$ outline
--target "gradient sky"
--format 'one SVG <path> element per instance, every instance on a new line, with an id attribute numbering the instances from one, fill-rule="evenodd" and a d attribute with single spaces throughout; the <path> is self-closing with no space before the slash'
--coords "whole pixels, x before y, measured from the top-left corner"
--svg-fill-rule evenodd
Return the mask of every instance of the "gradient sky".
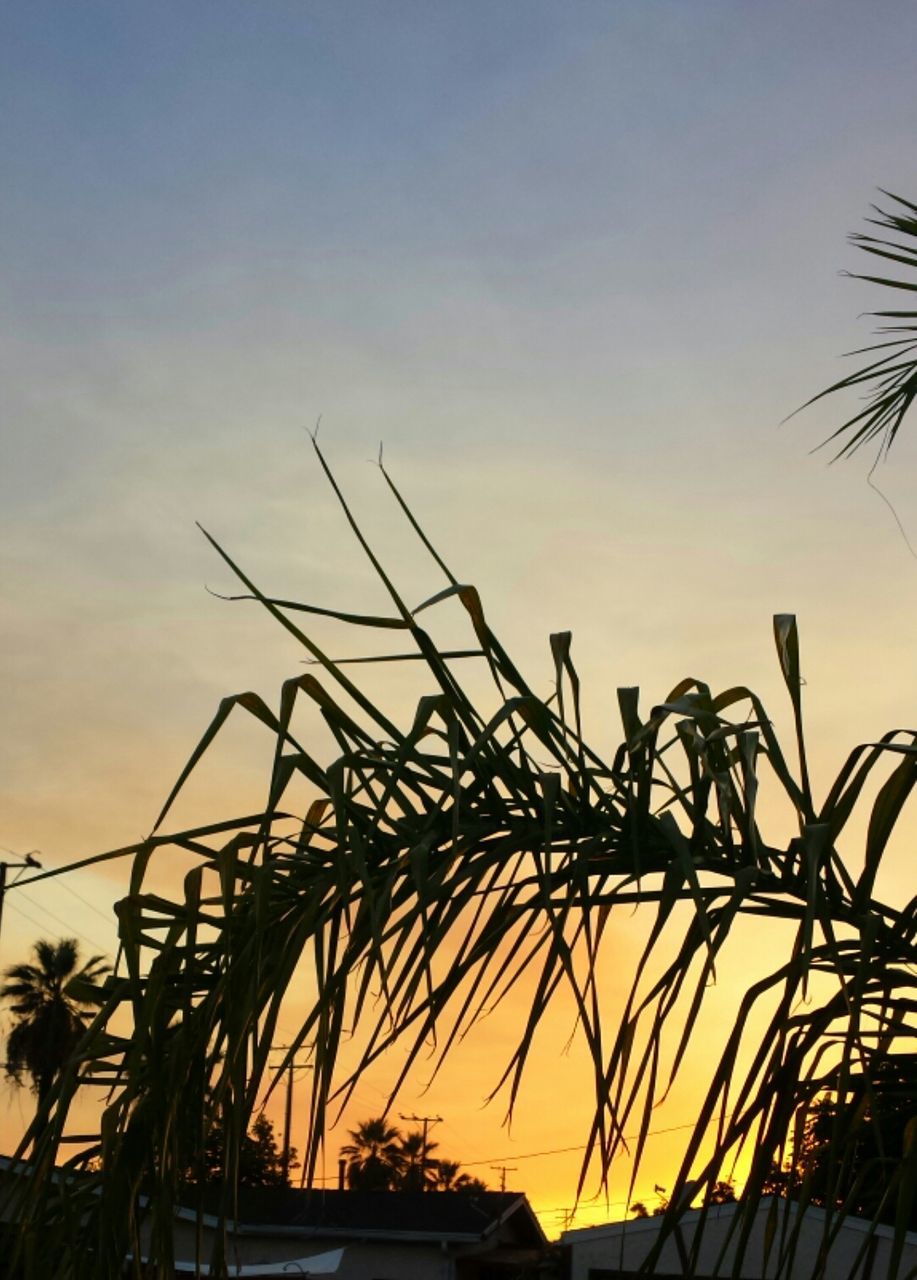
<path id="1" fill-rule="evenodd" d="M 193 524 L 201 520 L 272 593 L 358 609 L 380 599 L 317 469 L 304 431 L 322 414 L 322 440 L 342 482 L 413 600 L 440 586 L 407 540 L 369 460 L 384 439 L 388 464 L 449 561 L 483 591 L 493 625 L 545 691 L 551 678 L 547 633 L 570 627 L 586 689 L 588 731 L 602 748 L 615 742 L 614 686 L 638 683 L 657 699 L 684 674 L 753 685 L 784 714 L 769 633 L 773 611 L 800 614 L 816 784 L 832 777 L 850 746 L 914 719 L 917 569 L 887 510 L 864 481 L 871 457 L 834 467 L 810 452 L 844 408 L 829 405 L 777 428 L 789 411 L 838 375 L 838 353 L 866 342 L 876 292 L 839 274 L 858 265 L 846 242 L 882 186 L 915 198 L 917 10 L 908 2 L 648 0 L 367 3 L 46 3 L 36 0 L 0 12 L 0 315 L 3 737 L 0 741 L 0 845 L 41 851 L 48 866 L 141 837 L 222 694 L 252 687 L 271 699 L 300 656 L 249 607 L 221 604 L 203 590 L 232 585 Z M 557 1106 L 577 1063 L 533 1079 L 531 1104 L 510 1139 L 499 1129 L 500 1108 L 479 1112 L 500 1031 L 489 1031 L 466 1061 L 464 1082 L 432 1100 L 449 1115 L 441 1146 L 469 1161 L 576 1144 L 584 1124 Z M 123 873 L 86 873 L 7 896 L 0 964 L 14 963 L 39 934 L 79 933 L 87 948 L 111 950 L 110 902 L 124 891 Z M 229 795 L 260 798 L 266 745 L 240 729 L 227 736 L 189 803 L 206 816 Z M 571 1201 L 576 1158 L 520 1160 L 518 1180 L 547 1215 Z M 917 447 L 904 438 L 877 477 L 914 535 Z M 10 1147 L 30 1101 L 7 1090 L 2 1146 Z M 389 672 L 383 694 L 404 708 L 419 692 Z M 904 895 L 912 876 L 902 854 L 887 875 L 889 893 Z M 691 1104 L 674 1098 L 660 1127 L 691 1121 Z"/>

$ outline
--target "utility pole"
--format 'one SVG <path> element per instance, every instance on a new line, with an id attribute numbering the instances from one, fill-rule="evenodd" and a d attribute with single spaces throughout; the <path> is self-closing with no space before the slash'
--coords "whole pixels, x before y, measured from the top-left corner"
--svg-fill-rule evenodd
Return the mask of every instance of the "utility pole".
<path id="1" fill-rule="evenodd" d="M 506 1173 L 517 1171 L 517 1167 L 501 1165 L 502 1166 L 491 1166 L 491 1170 L 501 1173 L 501 1183 L 500 1188 L 501 1192 L 506 1192 Z"/>
<path id="2" fill-rule="evenodd" d="M 7 887 L 7 872 L 9 868 L 20 868 L 20 874 L 27 868 L 41 869 L 41 864 L 35 856 L 38 850 L 33 850 L 23 856 L 22 860 L 13 862 L 0 861 L 0 928 L 2 928 L 3 905 L 6 889 L 13 886 L 16 882 L 15 880 Z"/>
<path id="3" fill-rule="evenodd" d="M 399 1112 L 399 1118 L 408 1122 L 422 1124 L 422 1141 L 420 1189 L 426 1191 L 425 1180 L 426 1160 L 428 1144 L 428 1128 L 435 1123 L 443 1122 L 443 1117 L 436 1115 L 429 1115 L 419 1116 L 415 1114 L 407 1115 Z"/>
<path id="4" fill-rule="evenodd" d="M 284 1130 L 282 1154 L 282 1175 L 285 1183 L 289 1183 L 289 1172 L 291 1145 L 291 1135 L 293 1096 L 294 1074 L 296 1070 L 307 1069 L 313 1069 L 310 1061 L 298 1062 L 291 1058 L 286 1068 L 287 1073 Z M 274 1046 L 277 1051 L 289 1050 L 294 1046 Z M 271 1070 L 279 1070 L 283 1064 L 273 1064 Z"/>

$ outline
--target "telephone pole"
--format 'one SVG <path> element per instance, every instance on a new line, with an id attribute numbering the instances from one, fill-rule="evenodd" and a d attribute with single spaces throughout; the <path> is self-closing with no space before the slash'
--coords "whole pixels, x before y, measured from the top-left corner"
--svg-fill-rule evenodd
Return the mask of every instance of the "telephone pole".
<path id="1" fill-rule="evenodd" d="M 506 1173 L 517 1171 L 517 1167 L 501 1165 L 502 1166 L 491 1166 L 491 1170 L 501 1173 L 501 1183 L 500 1188 L 501 1192 L 506 1192 Z"/>
<path id="2" fill-rule="evenodd" d="M 425 1180 L 426 1160 L 428 1144 L 428 1128 L 435 1123 L 443 1122 L 443 1117 L 436 1115 L 419 1116 L 415 1114 L 408 1115 L 399 1112 L 399 1118 L 409 1122 L 422 1124 L 422 1144 L 420 1178 L 420 1191 L 426 1191 Z"/>
<path id="3" fill-rule="evenodd" d="M 286 1066 L 287 1077 L 286 1090 L 284 1129 L 282 1155 L 282 1175 L 285 1183 L 289 1183 L 289 1173 L 291 1146 L 291 1135 L 293 1096 L 294 1074 L 296 1070 L 312 1069 L 312 1064 L 308 1060 L 304 1062 L 297 1062 L 292 1058 Z M 293 1046 L 282 1046 L 273 1046 L 278 1052 L 292 1049 Z M 271 1070 L 280 1070 L 282 1064 L 273 1064 Z"/>
<path id="4" fill-rule="evenodd" d="M 41 869 L 41 864 L 35 856 L 38 850 L 32 850 L 23 856 L 21 860 L 12 862 L 0 861 L 0 927 L 2 927 L 2 920 L 4 899 L 7 888 L 15 885 L 16 879 L 7 887 L 7 868 L 18 868 L 21 874 L 27 868 Z M 10 849 L 5 852 L 12 852 Z"/>

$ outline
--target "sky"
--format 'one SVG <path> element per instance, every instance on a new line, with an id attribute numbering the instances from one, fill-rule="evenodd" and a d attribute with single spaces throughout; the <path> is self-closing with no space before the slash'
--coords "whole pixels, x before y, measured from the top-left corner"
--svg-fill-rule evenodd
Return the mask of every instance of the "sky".
<path id="1" fill-rule="evenodd" d="M 366 609 L 380 600 L 313 458 L 307 433 L 321 416 L 321 441 L 343 486 L 412 600 L 438 590 L 368 462 L 384 441 L 386 463 L 448 560 L 482 591 L 492 625 L 545 692 L 550 686 L 549 632 L 571 628 L 593 741 L 615 745 L 614 687 L 638 683 L 656 701 L 684 675 L 753 686 L 784 715 L 770 615 L 799 614 L 816 785 L 826 786 L 851 746 L 913 721 L 916 565 L 885 504 L 865 483 L 871 456 L 834 466 L 814 450 L 845 407 L 828 404 L 779 424 L 839 373 L 839 353 L 866 343 L 875 291 L 842 275 L 863 266 L 845 240 L 886 188 L 914 198 L 916 9 L 909 3 L 614 0 L 472 2 L 66 3 L 37 1 L 0 12 L 0 159 L 5 181 L 0 226 L 0 540 L 4 730 L 0 746 L 0 847 L 56 865 L 141 838 L 222 695 L 252 687 L 272 701 L 300 655 L 254 610 L 209 596 L 232 585 L 194 522 L 215 534 L 268 591 L 333 607 Z M 480 1110 L 499 1030 L 480 1040 L 444 1096 L 441 1148 L 469 1161 L 513 1164 L 550 1228 L 571 1203 L 577 1156 L 521 1158 L 581 1141 L 575 1058 L 534 1078 L 529 1106 L 507 1136 L 499 1109 Z M 85 951 L 113 951 L 112 901 L 124 892 L 126 871 L 109 868 L 7 894 L 0 965 L 20 960 L 36 936 L 78 934 Z M 189 802 L 196 814 L 261 791 L 267 754 L 244 726 L 228 733 Z M 917 450 L 905 433 L 875 478 L 914 535 Z M 10 1148 L 29 1111 L 29 1097 L 5 1090 L 0 1145 Z M 405 716 L 419 692 L 391 672 L 374 686 Z M 660 1129 L 691 1121 L 690 1090 L 661 1112 Z M 903 853 L 887 875 L 890 896 L 911 893 Z M 661 1147 L 654 1167 L 669 1177 L 673 1155 Z"/>

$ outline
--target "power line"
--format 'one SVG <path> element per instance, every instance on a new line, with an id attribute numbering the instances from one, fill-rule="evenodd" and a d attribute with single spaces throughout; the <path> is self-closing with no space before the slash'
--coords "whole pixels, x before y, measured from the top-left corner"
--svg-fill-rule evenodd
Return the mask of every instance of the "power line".
<path id="1" fill-rule="evenodd" d="M 45 931 L 47 928 L 47 922 L 38 919 L 27 911 L 14 902 L 7 902 L 8 908 L 27 919 L 39 929 Z M 65 926 L 68 932 L 67 936 L 71 936 L 75 934 L 82 940 L 94 948 L 100 945 L 76 930 L 69 923 Z"/>
<path id="2" fill-rule="evenodd" d="M 0 861 L 0 922 L 2 922 L 2 911 L 7 889 L 16 885 L 27 868 L 41 868 L 40 864 L 34 855 L 36 851 L 31 851 L 23 855 L 14 854 L 17 861 L 10 863 L 4 859 Z M 11 867 L 18 873 L 12 882 L 8 884 L 7 879 L 7 873 Z M 13 850 L 4 850 L 9 853 L 13 853 Z"/>
<path id="3" fill-rule="evenodd" d="M 282 1159 L 282 1174 L 284 1182 L 288 1184 L 291 1154 L 291 1138 L 294 1076 L 297 1070 L 305 1069 L 314 1070 L 313 1064 L 309 1061 L 296 1063 L 295 1052 L 286 1065 L 287 1074 L 284 1131 Z M 272 1047 L 277 1051 L 295 1051 L 295 1045 L 280 1045 Z M 270 1068 L 279 1071 L 283 1069 L 284 1064 L 276 1064 Z M 314 1051 L 314 1045 L 306 1046 L 310 1053 Z"/>
<path id="4" fill-rule="evenodd" d="M 613 1208 L 621 1206 L 626 1206 L 629 1202 L 625 1200 L 609 1201 L 602 1205 L 595 1205 L 596 1197 L 592 1197 L 589 1201 L 580 1201 L 577 1210 L 581 1206 L 587 1207 L 592 1206 L 597 1209 L 606 1208 Z M 552 1207 L 540 1208 L 537 1212 L 541 1214 L 556 1213 L 565 1213 L 569 1211 L 570 1206 L 550 1206 Z"/>
<path id="5" fill-rule="evenodd" d="M 9 909 L 13 910 L 27 919 L 39 929 L 45 929 L 45 924 L 20 907 L 16 904 L 10 902 L 8 905 Z"/>
<path id="6" fill-rule="evenodd" d="M 516 1166 L 498 1165 L 491 1166 L 494 1172 L 499 1172 L 501 1175 L 501 1184 L 500 1188 L 501 1192 L 506 1192 L 506 1174 L 509 1172 L 513 1172 L 518 1171 Z"/>
<path id="7" fill-rule="evenodd" d="M 94 912 L 109 925 L 113 924 L 113 914 L 107 914 L 97 907 L 88 899 L 77 891 L 62 878 L 58 883 L 61 887 L 65 889 Z"/>
<path id="8" fill-rule="evenodd" d="M 93 939 L 75 929 L 70 922 L 65 920 L 43 904 L 24 894 L 20 888 L 19 896 L 24 898 L 31 905 L 62 925 L 71 934 L 75 933 L 91 946 L 106 950 L 105 944 L 100 943 L 97 939 Z M 9 905 L 14 905 L 12 901 Z"/>
<path id="9" fill-rule="evenodd" d="M 64 888 L 103 919 L 108 924 L 112 923 L 111 915 L 102 911 L 89 900 L 73 888 L 64 878 L 57 880 L 58 885 Z M 11 854 L 17 857 L 23 856 L 16 851 L 6 846 L 0 846 L 0 851 Z M 66 866 L 59 869 L 63 875 L 72 874 Z M 42 850 L 37 849 L 30 851 L 31 856 L 40 854 Z"/>
<path id="10" fill-rule="evenodd" d="M 496 1161 L 499 1168 L 499 1162 L 513 1158 L 529 1159 L 552 1155 L 569 1153 L 586 1150 L 588 1144 L 579 1144 L 574 1146 L 529 1153 L 513 1153 L 492 1157 L 485 1160 L 463 1161 L 463 1167 L 468 1167 L 486 1164 L 490 1165 Z M 695 1124 L 690 1122 L 684 1124 L 653 1130 L 649 1130 L 645 1136 L 655 1136 L 695 1128 Z M 636 1141 L 639 1135 L 627 1135 L 625 1141 Z"/>

